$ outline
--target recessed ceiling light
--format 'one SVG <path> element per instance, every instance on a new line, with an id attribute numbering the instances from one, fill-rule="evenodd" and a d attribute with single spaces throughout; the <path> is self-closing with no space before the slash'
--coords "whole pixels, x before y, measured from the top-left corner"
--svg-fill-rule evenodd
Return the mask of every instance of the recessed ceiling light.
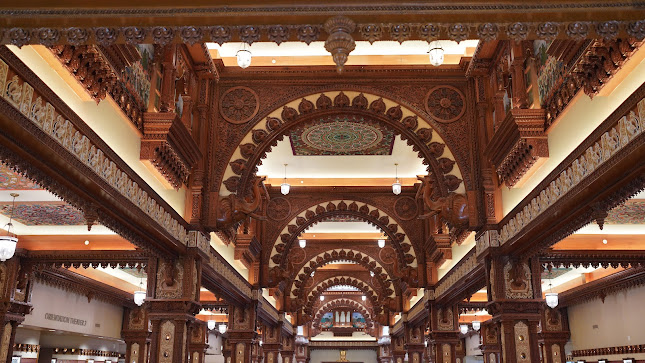
<path id="1" fill-rule="evenodd" d="M 272 61 L 272 64 L 274 64 L 276 63 L 276 59 L 274 59 L 276 58 L 272 59 L 271 63 Z"/>
<path id="2" fill-rule="evenodd" d="M 608 240 L 607 239 L 603 239 L 602 242 L 603 244 L 607 244 L 608 242 Z"/>
<path id="3" fill-rule="evenodd" d="M 89 243 L 89 240 L 85 240 L 84 243 L 85 245 L 89 245 L 90 241 Z"/>
<path id="4" fill-rule="evenodd" d="M 301 184 L 305 183 L 303 182 L 305 181 L 301 180 Z"/>

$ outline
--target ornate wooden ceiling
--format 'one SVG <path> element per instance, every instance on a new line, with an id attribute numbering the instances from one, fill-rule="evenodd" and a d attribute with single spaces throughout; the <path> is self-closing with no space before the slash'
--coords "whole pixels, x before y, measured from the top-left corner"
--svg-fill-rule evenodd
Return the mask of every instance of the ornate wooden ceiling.
<path id="1" fill-rule="evenodd" d="M 249 2 L 229 6 L 208 4 L 198 9 L 145 8 L 120 9 L 118 0 L 108 9 L 78 7 L 70 0 L 56 10 L 25 6 L 0 19 L 0 41 L 21 46 L 37 43 L 49 46 L 52 54 L 95 101 L 112 100 L 141 137 L 140 160 L 170 188 L 186 192 L 186 213 L 178 213 L 57 95 L 7 47 L 0 48 L 0 124 L 5 132 L 0 137 L 2 160 L 26 176 L 0 168 L 0 189 L 33 189 L 36 182 L 58 196 L 74 211 L 73 225 L 97 221 L 124 237 L 114 243 L 129 251 L 37 251 L 34 240 L 18 255 L 38 270 L 41 278 L 76 287 L 82 279 L 58 267 L 145 265 L 159 270 L 153 277 L 165 289 L 184 272 L 244 315 L 246 303 L 266 301 L 257 317 L 273 327 L 283 312 L 293 313 L 295 324 L 316 321 L 331 308 L 352 306 L 378 324 L 392 324 L 396 312 L 407 312 L 413 319 L 405 322 L 418 331 L 426 305 L 409 306 L 412 299 L 423 290 L 422 304 L 436 304 L 443 315 L 437 325 L 457 322 L 457 305 L 493 283 L 503 286 L 502 272 L 489 270 L 493 259 L 521 280 L 526 266 L 559 265 L 642 266 L 642 252 L 622 249 L 600 254 L 586 250 L 550 247 L 587 223 L 638 223 L 639 201 L 614 208 L 643 188 L 643 130 L 645 86 L 641 86 L 506 216 L 501 215 L 501 186 L 517 187 L 549 157 L 548 134 L 577 94 L 598 95 L 639 51 L 645 32 L 645 23 L 634 14 L 632 2 L 616 2 L 610 7 L 585 1 L 524 3 L 376 4 L 344 3 L 265 6 Z M 344 36 L 372 41 L 448 38 L 453 40 L 482 39 L 474 55 L 453 66 L 346 67 L 340 77 L 333 67 L 227 69 L 211 58 L 203 42 L 311 41 L 326 40 L 331 44 Z M 316 148 L 327 154 L 385 153 L 392 146 L 394 134 L 413 148 L 428 171 L 417 184 L 404 187 L 400 195 L 394 195 L 389 186 L 303 186 L 283 196 L 276 187 L 267 187 L 256 169 L 284 136 L 313 162 Z M 314 225 L 328 221 L 363 221 L 383 232 L 386 247 L 358 238 L 312 240 L 302 249 L 295 242 Z M 344 151 L 311 129 L 349 118 L 362 126 L 362 142 Z M 211 232 L 215 232 L 229 252 L 247 268 L 248 277 L 241 274 L 211 246 Z M 332 296 L 329 287 L 351 285 L 367 297 L 365 303 L 341 294 L 342 298 L 321 302 L 319 296 Z M 475 248 L 453 265 L 453 247 L 463 243 L 471 232 L 477 232 Z M 624 273 L 615 286 L 641 279 Z M 198 292 L 185 288 L 180 296 L 194 299 Z M 21 204 L 17 220 L 29 224 Z M 337 14 L 348 17 L 328 22 L 324 32 L 322 24 Z M 274 308 L 260 293 L 268 288 Z M 354 267 L 323 268 L 341 262 Z M 66 223 L 59 215 L 47 225 Z M 110 297 L 119 301 L 124 297 L 112 290 Z M 439 279 L 441 266 L 452 268 Z M 401 10 L 416 12 L 403 20 Z M 542 9 L 537 17 L 524 11 Z M 309 149 L 302 151 L 298 134 Z"/>

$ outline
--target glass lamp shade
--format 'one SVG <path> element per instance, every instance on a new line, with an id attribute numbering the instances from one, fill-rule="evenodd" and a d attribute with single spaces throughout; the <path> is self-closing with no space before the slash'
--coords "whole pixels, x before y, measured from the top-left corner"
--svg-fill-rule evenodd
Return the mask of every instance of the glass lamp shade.
<path id="1" fill-rule="evenodd" d="M 441 46 L 440 42 L 436 41 L 434 41 L 430 43 L 429 57 L 430 64 L 434 66 L 440 66 L 444 61 L 444 50 Z"/>
<path id="2" fill-rule="evenodd" d="M 460 326 L 460 332 L 465 335 L 466 334 L 468 333 L 468 325 L 463 324 L 461 325 Z"/>
<path id="3" fill-rule="evenodd" d="M 401 183 L 397 180 L 396 182 L 392 184 L 392 190 L 395 195 L 399 195 L 401 192 Z"/>
<path id="4" fill-rule="evenodd" d="M 225 334 L 227 330 L 227 325 L 225 324 L 220 324 L 218 328 L 218 329 L 220 333 L 221 334 Z"/>
<path id="5" fill-rule="evenodd" d="M 554 308 L 558 306 L 559 299 L 558 298 L 558 293 L 554 293 L 553 292 L 549 293 L 546 293 L 545 296 L 547 306 L 548 306 L 553 309 Z"/>
<path id="6" fill-rule="evenodd" d="M 378 247 L 381 248 L 385 247 L 385 240 L 383 239 L 379 239 L 378 242 Z"/>
<path id="7" fill-rule="evenodd" d="M 134 301 L 136 305 L 140 306 L 144 303 L 146 296 L 146 292 L 141 290 L 134 292 Z"/>
<path id="8" fill-rule="evenodd" d="M 252 55 L 250 51 L 246 49 L 241 49 L 236 54 L 238 66 L 244 69 L 249 67 L 251 63 Z"/>
<path id="9" fill-rule="evenodd" d="M 364 295 L 361 296 L 362 301 L 366 301 L 366 296 Z"/>
<path id="10" fill-rule="evenodd" d="M 262 346 L 263 345 L 263 341 L 261 340 L 259 340 L 259 346 Z"/>
<path id="11" fill-rule="evenodd" d="M 212 320 L 210 320 L 207 322 L 207 326 L 209 330 L 211 330 L 215 329 L 216 325 L 216 321 Z"/>
<path id="12" fill-rule="evenodd" d="M 373 277 L 375 276 L 375 273 L 372 271 L 370 271 L 370 276 Z"/>
<path id="13" fill-rule="evenodd" d="M 427 348 L 428 346 L 428 342 L 426 339 L 424 342 L 425 347 Z"/>
<path id="14" fill-rule="evenodd" d="M 283 195 L 287 195 L 289 193 L 290 189 L 290 184 L 285 182 L 281 184 L 281 192 Z"/>
<path id="15" fill-rule="evenodd" d="M 302 239 L 299 240 L 299 245 L 301 248 L 305 248 L 306 246 L 306 240 Z"/>
<path id="16" fill-rule="evenodd" d="M 320 297 L 320 301 L 324 301 L 325 298 L 322 294 Z"/>
<path id="17" fill-rule="evenodd" d="M 477 331 L 479 331 L 481 326 L 481 322 L 479 321 L 472 321 L 472 325 L 474 330 Z"/>
<path id="18" fill-rule="evenodd" d="M 17 241 L 18 243 L 18 238 L 9 236 L 0 236 L 0 261 L 5 261 L 13 257 L 16 249 Z"/>

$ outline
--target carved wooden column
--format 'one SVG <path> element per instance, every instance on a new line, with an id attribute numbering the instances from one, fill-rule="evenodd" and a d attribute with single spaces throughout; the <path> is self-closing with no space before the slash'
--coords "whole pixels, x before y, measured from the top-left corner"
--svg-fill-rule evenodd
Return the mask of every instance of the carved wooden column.
<path id="1" fill-rule="evenodd" d="M 540 363 L 538 341 L 538 328 L 541 308 L 544 303 L 541 294 L 541 268 L 537 259 L 529 260 L 518 260 L 503 256 L 497 256 L 491 252 L 486 259 L 488 297 L 490 301 L 487 308 L 493 317 L 490 323 L 500 323 L 502 362 Z M 489 248 L 489 252 L 495 248 Z"/>
<path id="2" fill-rule="evenodd" d="M 403 363 L 404 361 L 406 352 L 405 347 L 405 338 L 402 334 L 401 336 L 392 336 L 392 344 L 393 348 L 392 353 L 394 363 Z"/>
<path id="3" fill-rule="evenodd" d="M 413 326 L 410 323 L 406 322 L 404 323 L 405 335 L 405 349 L 408 354 L 408 362 L 413 363 L 422 363 L 424 360 L 425 343 L 424 342 L 424 334 L 425 328 L 419 325 Z"/>
<path id="4" fill-rule="evenodd" d="M 565 309 L 552 309 L 544 304 L 541 316 L 539 337 L 539 341 L 542 351 L 543 363 L 566 363 L 566 357 L 564 349 L 564 345 L 568 342 L 570 335 L 568 324 L 567 314 Z"/>
<path id="5" fill-rule="evenodd" d="M 206 324 L 197 320 L 191 325 L 190 330 L 189 353 L 191 363 L 203 363 L 205 358 L 205 353 L 208 347 L 208 330 Z"/>
<path id="6" fill-rule="evenodd" d="M 527 52 L 531 52 L 527 42 L 511 42 L 511 53 L 512 59 L 511 63 L 512 83 L 512 88 L 513 108 L 519 108 L 523 109 L 528 107 L 528 102 L 526 81 L 525 72 L 525 64 Z"/>
<path id="7" fill-rule="evenodd" d="M 393 358 L 392 356 L 392 352 L 391 339 L 389 335 L 385 336 L 385 335 L 379 338 L 378 342 L 379 346 L 378 355 L 378 363 L 392 363 Z"/>
<path id="8" fill-rule="evenodd" d="M 258 339 L 252 343 L 251 348 L 251 362 L 254 363 L 260 363 L 262 362 L 264 357 L 263 352 L 263 346 Z"/>
<path id="9" fill-rule="evenodd" d="M 309 359 L 308 340 L 303 335 L 298 335 L 295 340 L 296 349 L 295 354 L 295 359 L 296 363 L 308 363 Z"/>
<path id="10" fill-rule="evenodd" d="M 499 324 L 490 321 L 486 321 L 481 324 L 480 332 L 481 340 L 480 348 L 483 354 L 484 362 L 489 363 L 500 363 L 501 351 L 501 344 Z"/>
<path id="11" fill-rule="evenodd" d="M 253 290 L 253 302 L 245 306 L 241 306 L 229 305 L 229 327 L 227 333 L 229 342 L 231 346 L 231 363 L 248 363 L 252 362 L 252 354 L 257 355 L 257 348 L 252 347 L 257 344 L 256 321 L 257 298 L 261 295 L 261 290 Z"/>
<path id="12" fill-rule="evenodd" d="M 197 248 L 189 248 L 188 254 L 180 258 L 173 260 L 151 259 L 148 268 L 149 274 L 148 295 L 153 297 L 147 299 L 146 303 L 149 308 L 149 317 L 152 323 L 152 331 L 150 351 L 150 362 L 163 363 L 183 363 L 187 361 L 188 353 L 188 326 L 193 323 L 195 319 L 194 315 L 200 311 L 201 307 L 199 301 L 201 281 L 201 257 L 197 253 Z"/>
<path id="13" fill-rule="evenodd" d="M 229 343 L 228 339 L 223 336 L 222 339 L 222 354 L 224 358 L 224 363 L 231 363 L 232 349 L 230 344 Z"/>
<path id="14" fill-rule="evenodd" d="M 121 335 L 126 344 L 126 363 L 146 363 L 150 341 L 150 335 L 148 313 L 144 307 L 139 307 L 132 309 L 126 309 L 124 316 L 123 327 Z"/>
<path id="15" fill-rule="evenodd" d="M 293 336 L 288 336 L 282 335 L 282 347 L 280 352 L 282 359 L 282 363 L 293 363 L 294 361 L 295 345 L 295 341 Z"/>
<path id="16" fill-rule="evenodd" d="M 433 358 L 435 363 L 456 363 L 456 346 L 459 341 L 458 324 L 458 318 L 459 314 L 457 305 L 448 307 L 443 306 L 439 306 L 432 304 L 429 309 L 430 329 L 428 344 L 434 349 L 434 356 Z"/>
<path id="17" fill-rule="evenodd" d="M 0 345 L 0 363 L 10 363 L 12 359 L 16 330 L 17 326 L 23 322 L 27 314 L 31 313 L 32 307 L 30 302 L 33 285 L 32 272 L 31 265 L 24 260 L 18 257 L 14 257 L 4 262 L 0 262 L 0 284 L 1 292 L 0 297 L 2 304 L 0 304 Z"/>
<path id="18" fill-rule="evenodd" d="M 278 355 L 282 348 L 282 337 L 281 333 L 282 327 L 282 321 L 277 324 L 272 326 L 265 326 L 263 333 L 263 340 L 262 351 L 264 358 L 264 363 L 278 363 Z"/>
<path id="19" fill-rule="evenodd" d="M 466 353 L 465 348 L 465 343 L 463 339 L 459 339 L 459 340 L 455 345 L 455 362 L 457 363 L 461 363 L 464 361 Z"/>
<path id="20" fill-rule="evenodd" d="M 162 55 L 161 63 L 162 69 L 161 93 L 160 112 L 168 112 L 175 113 L 175 92 L 176 70 L 175 64 L 177 51 L 176 46 L 171 44 L 163 47 L 161 51 Z"/>

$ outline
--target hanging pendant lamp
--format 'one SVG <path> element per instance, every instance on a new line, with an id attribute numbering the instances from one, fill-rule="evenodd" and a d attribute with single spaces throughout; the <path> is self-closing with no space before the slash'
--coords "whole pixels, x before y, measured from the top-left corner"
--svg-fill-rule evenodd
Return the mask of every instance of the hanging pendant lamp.
<path id="1" fill-rule="evenodd" d="M 0 261 L 4 262 L 5 261 L 12 258 L 14 256 L 18 239 L 11 231 L 13 227 L 12 220 L 15 208 L 15 199 L 20 195 L 16 193 L 12 193 L 10 194 L 13 198 L 12 206 L 9 223 L 5 225 L 7 233 L 7 236 L 0 236 Z"/>
<path id="2" fill-rule="evenodd" d="M 287 183 L 287 178 L 286 169 L 288 164 L 284 164 L 284 180 L 282 184 L 281 185 L 281 192 L 283 195 L 287 195 L 289 193 L 290 189 L 290 185 L 291 184 Z"/>
<path id="3" fill-rule="evenodd" d="M 401 193 L 401 189 L 402 187 L 398 177 L 398 163 L 395 163 L 395 183 L 392 184 L 392 190 L 395 195 L 399 195 Z"/>

